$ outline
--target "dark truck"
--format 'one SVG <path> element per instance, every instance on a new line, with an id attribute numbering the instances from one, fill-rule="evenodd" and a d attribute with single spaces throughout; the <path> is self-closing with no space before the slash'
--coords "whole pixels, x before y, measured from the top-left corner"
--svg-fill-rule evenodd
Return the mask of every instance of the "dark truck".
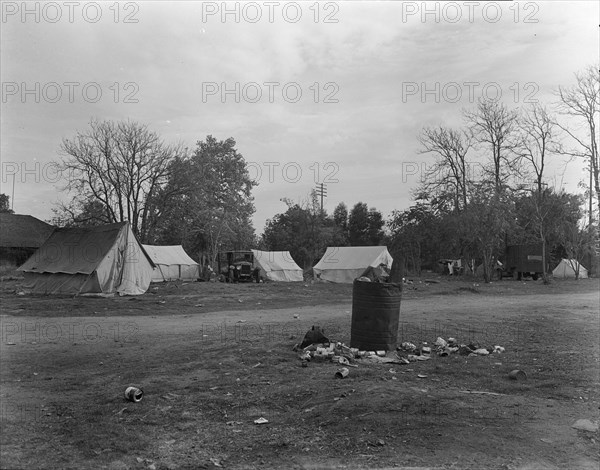
<path id="1" fill-rule="evenodd" d="M 219 280 L 226 282 L 251 282 L 256 276 L 254 258 L 252 251 L 230 251 L 228 252 L 220 252 L 217 256 Z"/>
<path id="2" fill-rule="evenodd" d="M 505 260 L 502 271 L 502 277 L 512 277 L 519 280 L 523 278 L 532 277 L 533 280 L 536 280 L 543 275 L 543 248 L 542 244 L 532 244 L 528 245 L 517 245 L 507 246 L 506 251 Z M 546 248 L 546 265 L 548 261 L 549 254 Z"/>

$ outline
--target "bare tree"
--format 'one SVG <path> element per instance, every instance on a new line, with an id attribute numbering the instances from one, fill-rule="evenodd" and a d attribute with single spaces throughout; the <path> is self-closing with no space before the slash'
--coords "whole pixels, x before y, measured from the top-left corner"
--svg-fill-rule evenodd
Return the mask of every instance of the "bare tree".
<path id="1" fill-rule="evenodd" d="M 598 152 L 598 136 L 597 125 L 600 109 L 600 73 L 597 65 L 587 67 L 584 72 L 576 73 L 576 84 L 570 87 L 559 87 L 557 92 L 559 99 L 558 108 L 561 113 L 582 120 L 585 126 L 587 135 L 583 137 L 567 127 L 567 125 L 559 124 L 562 129 L 577 143 L 578 148 L 567 150 L 564 153 L 570 156 L 587 159 L 589 163 L 590 179 L 590 207 L 589 222 L 591 226 L 593 221 L 592 198 L 592 185 L 596 194 L 596 198 L 600 208 L 600 193 L 599 170 L 600 164 Z"/>
<path id="2" fill-rule="evenodd" d="M 64 157 L 60 168 L 67 180 L 66 189 L 75 193 L 74 199 L 78 201 L 98 201 L 105 213 L 105 219 L 111 222 L 129 221 L 135 233 L 145 240 L 148 222 L 149 207 L 147 203 L 161 186 L 166 182 L 169 174 L 169 164 L 173 158 L 181 152 L 181 147 L 165 145 L 158 135 L 150 130 L 144 125 L 129 121 L 118 122 L 93 120 L 88 131 L 78 134 L 72 139 L 63 139 L 61 150 Z"/>
<path id="3" fill-rule="evenodd" d="M 544 174 L 549 154 L 557 152 L 556 124 L 544 106 L 535 103 L 528 109 L 524 110 L 519 122 L 521 130 L 516 151 L 521 158 L 528 163 L 533 173 L 538 195 L 542 196 Z"/>
<path id="4" fill-rule="evenodd" d="M 429 192 L 434 192 L 444 191 L 449 186 L 452 190 L 454 198 L 454 206 L 456 211 L 466 208 L 468 200 L 468 188 L 471 170 L 466 158 L 468 152 L 471 147 L 471 138 L 465 132 L 439 126 L 439 128 L 423 128 L 419 140 L 423 149 L 420 153 L 434 153 L 438 157 L 434 165 L 430 168 L 425 176 L 424 189 Z"/>
<path id="5" fill-rule="evenodd" d="M 514 169 L 518 159 L 514 152 L 516 145 L 517 120 L 518 116 L 517 112 L 509 109 L 500 101 L 480 99 L 475 111 L 464 110 L 464 115 L 474 139 L 478 144 L 490 147 L 492 159 L 492 166 L 491 170 L 493 185 L 496 193 L 500 192 Z"/>

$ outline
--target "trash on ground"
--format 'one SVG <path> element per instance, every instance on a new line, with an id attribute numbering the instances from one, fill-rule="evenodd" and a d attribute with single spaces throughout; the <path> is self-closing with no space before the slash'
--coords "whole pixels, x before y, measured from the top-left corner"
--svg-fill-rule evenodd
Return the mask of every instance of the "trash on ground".
<path id="1" fill-rule="evenodd" d="M 372 356 L 366 356 L 363 360 L 367 362 L 377 363 L 390 364 L 406 364 L 406 362 L 402 359 L 404 358 L 392 357 L 382 357 L 374 355 Z"/>
<path id="2" fill-rule="evenodd" d="M 313 325 L 311 329 L 307 332 L 302 343 L 300 344 L 300 348 L 303 349 L 310 345 L 320 343 L 329 343 L 329 339 L 325 336 L 323 331 L 321 327 Z"/>
<path id="3" fill-rule="evenodd" d="M 342 369 L 337 370 L 335 374 L 336 379 L 337 378 L 342 378 L 340 379 L 346 378 L 349 374 L 349 369 L 345 368 L 340 368 Z"/>
<path id="4" fill-rule="evenodd" d="M 143 391 L 140 389 L 136 387 L 130 386 L 125 391 L 125 398 L 128 400 L 136 403 L 141 401 L 143 396 Z"/>
<path id="5" fill-rule="evenodd" d="M 515 380 L 519 380 L 519 381 L 527 379 L 527 375 L 524 371 L 520 370 L 512 370 L 508 375 L 510 379 Z"/>
<path id="6" fill-rule="evenodd" d="M 265 424 L 269 422 L 268 420 L 263 417 L 261 417 L 255 420 L 254 421 L 255 424 Z"/>
<path id="7" fill-rule="evenodd" d="M 427 375 L 422 374 L 418 374 L 417 377 L 420 378 L 427 378 Z"/>
<path id="8" fill-rule="evenodd" d="M 431 356 L 422 356 L 412 355 L 408 355 L 407 358 L 409 362 L 412 362 L 430 360 L 431 358 Z"/>

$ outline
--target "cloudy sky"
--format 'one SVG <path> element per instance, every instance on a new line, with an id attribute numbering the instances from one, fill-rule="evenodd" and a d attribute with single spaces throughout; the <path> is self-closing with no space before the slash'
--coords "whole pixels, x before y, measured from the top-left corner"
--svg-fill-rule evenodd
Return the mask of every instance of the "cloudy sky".
<path id="1" fill-rule="evenodd" d="M 14 173 L 14 211 L 48 219 L 55 202 L 67 199 L 53 170 L 61 139 L 86 129 L 91 118 L 114 120 L 130 119 L 147 124 L 168 142 L 183 142 L 191 147 L 210 134 L 221 140 L 232 136 L 259 184 L 255 189 L 255 229 L 261 234 L 266 219 L 287 208 L 280 198 L 303 199 L 319 180 L 327 183 L 326 209 L 330 211 L 342 200 L 350 207 L 360 200 L 388 215 L 392 210 L 408 208 L 412 191 L 431 159 L 418 153 L 417 134 L 426 125 L 462 126 L 461 110 L 474 107 L 478 98 L 498 96 L 510 107 L 527 106 L 535 100 L 551 105 L 556 99 L 552 91 L 559 85 L 573 84 L 573 73 L 599 61 L 599 2 L 373 2 L 156 2 L 96 2 L 2 2 L 1 65 L 2 97 L 1 126 L 2 192 L 12 195 Z M 574 192 L 583 176 L 583 163 L 556 160 L 551 169 L 551 183 Z"/>

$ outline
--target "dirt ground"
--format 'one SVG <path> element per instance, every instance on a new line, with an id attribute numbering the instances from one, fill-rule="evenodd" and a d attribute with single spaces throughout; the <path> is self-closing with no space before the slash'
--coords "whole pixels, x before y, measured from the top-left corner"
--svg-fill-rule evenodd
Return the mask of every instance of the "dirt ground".
<path id="1" fill-rule="evenodd" d="M 547 287 L 540 282 L 504 280 L 487 285 L 472 280 L 434 277 L 433 282 L 417 279 L 403 291 L 398 342 L 434 342 L 438 336 L 506 348 L 504 353 L 478 357 L 454 355 L 403 365 L 376 365 L 359 362 L 346 379 L 335 379 L 336 364 L 313 361 L 304 369 L 292 348 L 313 324 L 322 325 L 330 339 L 350 344 L 352 286 L 321 283 L 276 283 L 236 285 L 213 283 L 163 284 L 138 297 L 80 298 L 20 295 L 20 280 L 4 281 L 0 287 L 2 340 L 0 344 L 1 468 L 108 468 L 115 469 L 242 468 L 416 468 L 489 469 L 598 469 L 600 434 L 571 427 L 579 418 L 598 423 L 600 412 L 600 301 L 598 280 L 555 281 Z M 145 395 L 140 403 L 127 402 L 122 395 L 129 384 L 141 387 Z M 506 375 L 513 369 L 523 369 L 529 377 L 524 381 L 511 381 Z M 267 424 L 253 424 L 260 416 L 268 420 Z"/>

